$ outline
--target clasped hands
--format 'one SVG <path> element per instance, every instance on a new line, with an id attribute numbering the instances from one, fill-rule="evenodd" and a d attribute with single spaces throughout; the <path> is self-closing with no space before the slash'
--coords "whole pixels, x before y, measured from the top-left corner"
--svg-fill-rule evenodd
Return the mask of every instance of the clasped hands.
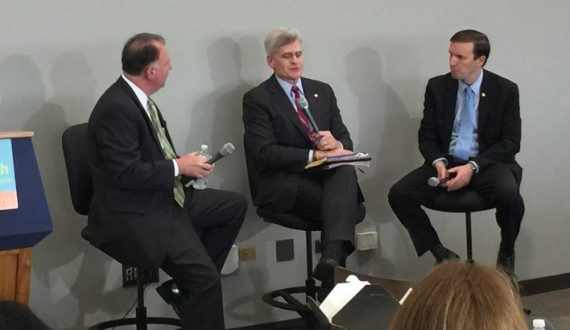
<path id="1" fill-rule="evenodd" d="M 342 144 L 332 135 L 330 131 L 319 131 L 316 135 L 314 140 L 317 144 L 313 156 L 314 160 L 319 160 L 328 157 L 342 155 L 350 154 L 353 152 L 350 150 L 343 149 Z"/>
<path id="2" fill-rule="evenodd" d="M 455 191 L 468 185 L 471 180 L 473 175 L 473 171 L 471 165 L 469 164 L 460 165 L 449 169 L 447 169 L 445 164 L 442 160 L 435 162 L 434 166 L 437 172 L 437 178 L 440 180 L 447 178 L 449 178 L 449 180 L 441 185 L 442 187 L 447 189 L 447 191 Z"/>
<path id="3" fill-rule="evenodd" d="M 190 177 L 201 178 L 210 174 L 214 170 L 214 165 L 208 164 L 206 158 L 201 156 L 198 152 L 194 152 L 190 153 L 187 153 L 175 159 L 179 169 L 179 174 Z"/>

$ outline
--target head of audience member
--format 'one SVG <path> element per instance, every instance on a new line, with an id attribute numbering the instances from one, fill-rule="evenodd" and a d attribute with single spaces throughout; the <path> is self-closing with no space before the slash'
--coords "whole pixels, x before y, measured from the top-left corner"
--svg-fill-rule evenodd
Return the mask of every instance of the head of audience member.
<path id="1" fill-rule="evenodd" d="M 302 42 L 301 36 L 296 30 L 289 28 L 276 28 L 269 33 L 266 38 L 264 44 L 267 57 L 267 64 L 273 69 L 276 76 L 293 84 L 301 77 L 303 71 Z"/>
<path id="2" fill-rule="evenodd" d="M 450 39 L 449 52 L 449 64 L 452 77 L 456 79 L 461 80 L 468 84 L 470 84 L 477 79 L 483 67 L 486 63 L 489 57 L 490 51 L 490 43 L 486 35 L 476 30 L 463 30 L 454 34 Z"/>
<path id="3" fill-rule="evenodd" d="M 172 68 L 170 57 L 165 40 L 161 35 L 146 33 L 139 33 L 130 38 L 124 46 L 122 53 L 122 65 L 125 76 L 139 87 L 148 95 L 153 94 L 164 86 L 169 73 Z"/>
<path id="4" fill-rule="evenodd" d="M 0 301 L 0 329 L 21 330 L 49 330 L 51 329 L 35 315 L 27 305 L 12 301 Z"/>
<path id="5" fill-rule="evenodd" d="M 390 325 L 390 330 L 440 330 L 444 329 L 455 330 L 521 330 L 527 328 L 519 296 L 508 277 L 502 272 L 494 268 L 474 264 L 457 262 L 445 262 L 434 268 L 417 286 L 399 309 Z"/>

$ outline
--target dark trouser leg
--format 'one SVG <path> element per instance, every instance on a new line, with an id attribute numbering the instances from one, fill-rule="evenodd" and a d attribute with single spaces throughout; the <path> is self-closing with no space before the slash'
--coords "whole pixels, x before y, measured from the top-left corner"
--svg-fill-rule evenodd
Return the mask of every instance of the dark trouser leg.
<path id="1" fill-rule="evenodd" d="M 240 194 L 228 191 L 209 189 L 197 190 L 192 193 L 191 201 L 187 207 L 188 216 L 203 245 L 219 271 L 220 271 L 235 240 L 242 225 L 247 208 L 247 200 Z"/>
<path id="2" fill-rule="evenodd" d="M 175 209 L 180 215 L 175 217 L 177 222 L 173 229 L 170 250 L 161 268 L 173 278 L 181 292 L 182 298 L 177 307 L 180 312 L 181 321 L 183 329 L 202 330 L 225 330 L 221 284 L 219 273 L 242 225 L 247 207 L 247 202 L 242 195 L 231 192 L 209 189 L 200 191 L 194 191 L 187 195 L 185 210 Z"/>
<path id="3" fill-rule="evenodd" d="M 321 237 L 326 250 L 328 242 L 342 242 L 338 244 L 346 247 L 345 255 L 354 250 L 354 242 L 355 224 L 357 220 L 358 200 L 358 190 L 356 173 L 353 166 L 341 166 L 331 170 L 317 171 L 302 175 L 296 200 L 291 212 L 299 215 L 311 221 L 317 221 L 322 224 L 322 232 Z"/>
<path id="4" fill-rule="evenodd" d="M 332 170 L 314 171 L 300 174 L 296 179 L 300 180 L 298 187 L 297 196 L 294 207 L 289 211 L 311 221 L 317 221 L 322 227 L 321 237 L 323 244 L 323 255 L 316 267 L 314 273 L 314 277 L 322 281 L 322 291 L 319 295 L 321 299 L 327 295 L 333 285 L 334 269 L 337 265 L 345 266 L 347 257 L 354 249 L 354 237 L 358 206 L 358 190 L 357 179 L 354 167 L 350 166 L 341 166 Z"/>
<path id="5" fill-rule="evenodd" d="M 440 242 L 439 238 L 428 217 L 421 205 L 431 204 L 437 195 L 445 190 L 439 187 L 432 187 L 427 184 L 427 181 L 430 177 L 438 175 L 432 166 L 424 165 L 411 172 L 392 186 L 388 195 L 389 203 L 393 211 L 407 230 L 411 238 L 417 253 L 420 256 Z"/>
<path id="6" fill-rule="evenodd" d="M 496 220 L 501 230 L 501 242 L 499 252 L 507 256 L 512 256 L 514 252 L 515 241 L 519 233 L 521 224 L 525 209 L 523 201 L 519 191 L 519 185 L 510 169 L 505 164 L 496 164 L 473 177 L 470 186 L 474 189 L 479 192 L 482 197 L 496 204 Z"/>
<path id="7" fill-rule="evenodd" d="M 179 312 L 183 329 L 202 330 L 225 330 L 221 285 L 219 272 L 201 243 L 195 231 L 188 225 L 187 217 L 177 217 L 177 222 L 173 228 L 171 244 L 168 254 L 161 268 L 174 279 L 180 291 L 181 299 L 176 302 L 176 308 Z M 181 208 L 177 211 L 183 212 Z"/>

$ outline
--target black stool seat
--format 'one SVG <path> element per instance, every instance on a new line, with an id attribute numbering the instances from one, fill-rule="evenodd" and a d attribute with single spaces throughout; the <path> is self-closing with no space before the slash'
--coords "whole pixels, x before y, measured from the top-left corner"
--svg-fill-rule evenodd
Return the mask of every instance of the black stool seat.
<path id="1" fill-rule="evenodd" d="M 265 208 L 257 208 L 257 214 L 261 217 L 267 222 L 283 226 L 288 228 L 306 231 L 320 231 L 322 228 L 322 223 L 318 222 L 310 222 L 305 220 L 298 216 L 293 215 L 288 213 L 282 213 L 276 212 Z"/>
<path id="2" fill-rule="evenodd" d="M 495 208 L 495 205 L 488 202 L 481 197 L 480 194 L 473 190 L 464 188 L 458 191 L 440 194 L 437 196 L 433 205 L 426 206 L 431 209 L 439 211 L 455 213 L 478 212 Z"/>
<path id="3" fill-rule="evenodd" d="M 495 205 L 487 201 L 477 192 L 468 188 L 463 188 L 463 189 L 453 192 L 439 194 L 436 198 L 433 204 L 426 205 L 427 208 L 438 211 L 456 213 L 465 213 L 466 235 L 467 261 L 473 263 L 472 248 L 471 212 L 483 211 L 495 208 Z"/>

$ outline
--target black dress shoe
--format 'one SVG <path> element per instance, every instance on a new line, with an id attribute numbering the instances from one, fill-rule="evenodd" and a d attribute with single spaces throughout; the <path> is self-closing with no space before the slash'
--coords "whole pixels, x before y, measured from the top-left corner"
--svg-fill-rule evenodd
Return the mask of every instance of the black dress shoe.
<path id="1" fill-rule="evenodd" d="M 338 261 L 330 257 L 322 256 L 319 261 L 313 272 L 313 277 L 320 281 L 324 283 L 334 283 L 334 270 L 338 265 Z"/>
<path id="2" fill-rule="evenodd" d="M 513 252 L 512 256 L 507 256 L 500 252 L 499 251 L 497 258 L 497 268 L 502 271 L 506 274 L 513 280 L 514 284 L 517 282 L 517 277 L 514 270 L 515 264 L 515 255 Z"/>
<path id="3" fill-rule="evenodd" d="M 437 265 L 443 262 L 448 261 L 458 261 L 460 258 L 456 253 L 451 250 L 446 248 L 442 245 L 438 243 L 437 245 L 430 249 L 430 251 L 433 255 L 435 257 L 436 261 L 435 265 Z"/>
<path id="4" fill-rule="evenodd" d="M 180 316 L 179 304 L 181 300 L 180 292 L 174 280 L 168 280 L 156 288 L 156 290 L 161 297 L 167 304 L 171 305 L 176 313 Z"/>
<path id="5" fill-rule="evenodd" d="M 322 303 L 326 298 L 332 290 L 334 288 L 334 284 L 331 282 L 322 282 L 320 287 L 317 290 L 317 295 L 316 297 L 319 302 Z"/>

